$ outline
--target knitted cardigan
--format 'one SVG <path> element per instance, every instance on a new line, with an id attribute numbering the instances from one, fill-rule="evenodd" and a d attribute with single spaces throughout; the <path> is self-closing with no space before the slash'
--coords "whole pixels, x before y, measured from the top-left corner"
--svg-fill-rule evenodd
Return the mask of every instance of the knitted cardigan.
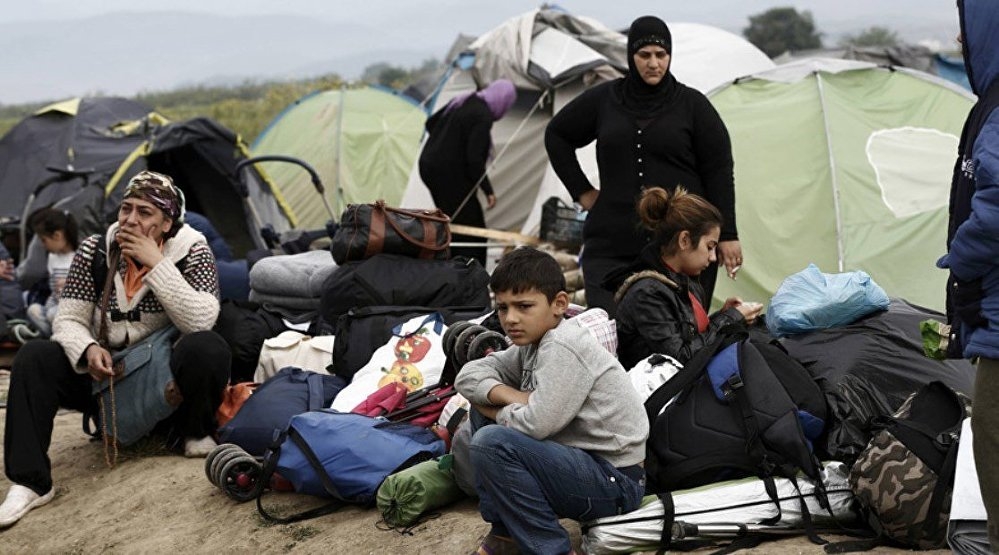
<path id="1" fill-rule="evenodd" d="M 143 284 L 130 301 L 124 294 L 125 259 L 121 259 L 114 275 L 114 284 L 108 307 L 108 338 L 112 350 L 121 349 L 172 323 L 183 333 L 211 330 L 220 310 L 218 276 L 214 257 L 203 235 L 185 224 L 175 236 L 164 242 L 162 252 L 165 258 L 142 278 Z M 77 366 L 87 348 L 96 342 L 100 321 L 99 307 L 104 285 L 93 280 L 92 261 L 100 241 L 105 241 L 105 249 L 109 249 L 119 225 L 114 222 L 104 237 L 93 235 L 82 242 L 76 252 L 59 305 L 59 310 L 53 325 L 53 339 L 61 345 L 71 364 L 81 373 L 86 373 L 86 364 Z M 176 264 L 184 259 L 183 273 Z"/>

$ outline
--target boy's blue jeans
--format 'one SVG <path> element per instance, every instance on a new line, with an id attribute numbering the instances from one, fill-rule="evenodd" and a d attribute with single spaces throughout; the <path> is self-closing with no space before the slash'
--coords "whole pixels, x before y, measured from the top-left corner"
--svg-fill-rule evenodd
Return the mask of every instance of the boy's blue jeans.
<path id="1" fill-rule="evenodd" d="M 512 537 L 524 553 L 552 554 L 567 553 L 571 550 L 569 535 L 559 523 L 559 517 L 582 521 L 626 513 L 637 509 L 644 494 L 644 479 L 632 478 L 641 467 L 630 467 L 623 472 L 598 456 L 551 441 L 539 441 L 521 432 L 495 424 L 473 409 L 470 416 L 472 428 L 471 457 L 476 477 L 476 489 L 479 494 L 479 510 L 484 520 L 491 523 L 493 534 Z"/>

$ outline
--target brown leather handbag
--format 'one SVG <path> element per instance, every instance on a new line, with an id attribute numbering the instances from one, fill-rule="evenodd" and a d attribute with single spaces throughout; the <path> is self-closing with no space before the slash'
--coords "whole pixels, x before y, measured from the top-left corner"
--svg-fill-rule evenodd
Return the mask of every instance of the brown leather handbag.
<path id="1" fill-rule="evenodd" d="M 333 258 L 337 264 L 366 259 L 381 253 L 404 255 L 424 259 L 448 259 L 450 254 L 449 247 L 451 239 L 450 218 L 439 209 L 407 209 L 388 207 L 382 199 L 374 203 L 348 205 L 342 216 L 330 247 Z"/>

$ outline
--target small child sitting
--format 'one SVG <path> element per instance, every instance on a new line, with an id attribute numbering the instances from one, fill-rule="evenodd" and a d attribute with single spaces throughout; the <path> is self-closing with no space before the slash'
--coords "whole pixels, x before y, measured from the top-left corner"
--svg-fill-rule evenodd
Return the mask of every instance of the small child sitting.
<path id="1" fill-rule="evenodd" d="M 43 337 L 49 337 L 51 333 L 51 324 L 57 314 L 58 304 L 78 243 L 78 228 L 75 219 L 69 212 L 51 208 L 43 208 L 33 214 L 29 219 L 30 226 L 48 253 L 47 258 L 47 269 L 50 294 L 44 304 L 34 303 L 27 306 L 27 315 L 32 324 Z"/>
<path id="2" fill-rule="evenodd" d="M 573 553 L 568 533 L 558 522 L 561 517 L 582 521 L 630 512 L 638 507 L 644 494 L 644 461 L 648 424 L 646 413 L 622 366 L 578 321 L 563 319 L 570 302 L 562 272 L 552 256 L 531 248 L 519 248 L 502 257 L 490 280 L 501 325 L 515 346 L 468 363 L 458 373 L 455 388 L 473 404 L 471 456 L 482 517 L 493 526 L 477 552 L 485 554 L 522 553 Z"/>

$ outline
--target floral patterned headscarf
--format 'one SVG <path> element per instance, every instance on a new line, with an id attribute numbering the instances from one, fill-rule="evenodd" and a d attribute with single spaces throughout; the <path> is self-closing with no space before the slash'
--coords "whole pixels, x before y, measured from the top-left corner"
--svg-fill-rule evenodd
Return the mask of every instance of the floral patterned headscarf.
<path id="1" fill-rule="evenodd" d="M 131 178 L 125 190 L 124 198 L 137 198 L 149 202 L 161 210 L 179 226 L 183 221 L 185 213 L 185 198 L 183 192 L 173 184 L 172 179 L 167 175 L 145 170 Z"/>

